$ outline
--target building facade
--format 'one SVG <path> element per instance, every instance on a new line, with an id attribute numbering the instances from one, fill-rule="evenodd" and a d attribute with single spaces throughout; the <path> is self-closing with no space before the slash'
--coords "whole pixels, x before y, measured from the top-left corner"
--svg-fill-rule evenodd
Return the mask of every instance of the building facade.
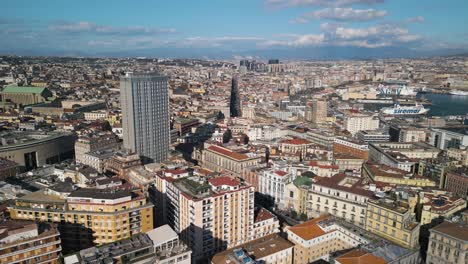
<path id="1" fill-rule="evenodd" d="M 169 104 L 167 84 L 167 78 L 156 73 L 127 73 L 121 80 L 120 85 L 121 95 L 122 123 L 123 131 L 124 147 L 137 152 L 145 163 L 152 162 L 160 162 L 167 159 L 169 151 L 170 137 L 169 114 Z"/>
<path id="2" fill-rule="evenodd" d="M 466 263 L 468 260 L 468 222 L 458 223 L 454 223 L 446 221 L 431 229 L 430 230 L 430 234 L 426 259 L 426 263 L 431 264 L 443 263 L 452 264 Z"/>

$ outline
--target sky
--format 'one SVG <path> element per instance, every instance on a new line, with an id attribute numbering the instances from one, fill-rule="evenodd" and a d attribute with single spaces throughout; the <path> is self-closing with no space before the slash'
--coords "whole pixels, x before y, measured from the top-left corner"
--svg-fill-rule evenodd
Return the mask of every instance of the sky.
<path id="1" fill-rule="evenodd" d="M 174 0 L 170 1 L 128 0 L 82 0 L 78 1 L 58 0 L 4 0 L 1 5 L 0 22 L 0 54 L 45 55 L 125 56 L 152 55 L 172 57 L 186 56 L 236 56 L 240 57 L 259 56 L 286 56 L 291 53 L 297 56 L 309 56 L 313 53 L 331 57 L 346 54 L 396 53 L 394 55 L 428 54 L 440 52 L 463 52 L 468 50 L 468 29 L 467 0 L 254 0 Z"/>

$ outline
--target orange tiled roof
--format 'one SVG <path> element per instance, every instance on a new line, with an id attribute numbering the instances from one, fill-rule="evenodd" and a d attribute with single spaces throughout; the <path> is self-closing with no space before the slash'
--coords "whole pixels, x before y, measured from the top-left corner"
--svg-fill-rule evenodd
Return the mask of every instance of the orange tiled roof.
<path id="1" fill-rule="evenodd" d="M 387 262 L 383 259 L 365 251 L 357 249 L 355 249 L 337 258 L 336 257 L 336 262 L 342 264 L 366 264 L 370 263 L 375 264 L 386 264 Z"/>
<path id="2" fill-rule="evenodd" d="M 224 185 L 231 186 L 238 186 L 240 183 L 240 181 L 236 179 L 226 176 L 222 176 L 224 177 L 220 177 L 210 178 L 208 181 L 214 186 L 220 186 Z"/>
<path id="3" fill-rule="evenodd" d="M 289 230 L 298 236 L 305 240 L 310 240 L 317 237 L 324 235 L 326 233 L 319 225 L 318 227 L 318 222 L 319 222 L 328 218 L 328 215 L 324 215 L 309 221 L 290 227 Z"/>
<path id="4" fill-rule="evenodd" d="M 300 145 L 306 144 L 310 144 L 311 142 L 305 139 L 299 138 L 295 138 L 293 139 L 287 139 L 282 141 L 281 143 L 285 144 Z"/>
<path id="5" fill-rule="evenodd" d="M 219 154 L 230 157 L 237 160 L 241 160 L 248 159 L 248 156 L 244 154 L 231 151 L 231 150 L 217 146 L 212 146 L 208 147 L 208 150 L 219 153 Z"/>

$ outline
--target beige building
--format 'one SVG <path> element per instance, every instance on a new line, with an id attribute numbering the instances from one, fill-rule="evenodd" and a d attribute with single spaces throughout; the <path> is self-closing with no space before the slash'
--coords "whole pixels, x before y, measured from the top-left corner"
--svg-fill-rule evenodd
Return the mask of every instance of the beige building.
<path id="1" fill-rule="evenodd" d="M 66 199 L 43 190 L 32 193 L 17 199 L 14 205 L 9 206 L 10 215 L 12 219 L 59 223 L 59 229 L 62 235 L 63 244 L 73 249 L 90 247 L 94 243 L 99 245 L 131 237 L 133 235 L 153 229 L 153 204 L 147 202 L 145 197 L 138 193 L 125 190 L 117 191 L 94 189 L 79 189 L 70 193 Z"/>
<path id="2" fill-rule="evenodd" d="M 0 263 L 24 263 L 37 264 L 41 263 L 54 264 L 58 264 L 62 249 L 60 244 L 61 242 L 59 233 L 57 229 L 54 225 L 43 223 L 36 223 L 32 221 L 8 221 L 0 224 Z"/>
<path id="3" fill-rule="evenodd" d="M 326 123 L 327 119 L 327 103 L 325 100 L 321 100 L 315 99 L 310 104 L 310 105 L 306 111 L 306 120 L 316 124 Z"/>
<path id="4" fill-rule="evenodd" d="M 320 259 L 329 260 L 329 254 L 341 250 L 352 248 L 362 244 L 367 244 L 369 241 L 365 238 L 349 229 L 339 224 L 329 216 L 325 215 L 291 227 L 286 230 L 288 238 L 294 245 L 294 254 L 293 263 L 298 264 L 310 263 Z"/>
<path id="5" fill-rule="evenodd" d="M 254 214 L 254 218 L 253 235 L 251 239 L 256 239 L 269 235 L 269 234 L 278 233 L 280 232 L 279 227 L 279 221 L 276 216 L 266 209 L 259 207 L 261 208 L 256 208 Z"/>
<path id="6" fill-rule="evenodd" d="M 244 151 L 242 152 L 229 149 L 221 146 L 213 145 L 206 145 L 204 150 L 202 150 L 201 157 L 201 166 L 211 170 L 219 172 L 222 171 L 227 171 L 238 176 L 240 176 L 245 168 L 254 166 L 261 162 L 261 156 L 256 155 L 256 154 Z"/>
<path id="7" fill-rule="evenodd" d="M 360 131 L 367 130 L 375 130 L 379 128 L 379 124 L 380 122 L 378 118 L 372 115 L 360 113 L 346 113 L 344 120 L 344 128 L 348 131 L 353 135 Z"/>
<path id="8" fill-rule="evenodd" d="M 271 234 L 266 236 L 265 236 L 247 243 L 240 245 L 234 249 L 230 249 L 219 253 L 213 256 L 211 263 L 214 264 L 239 263 L 253 263 L 255 262 L 269 264 L 293 264 L 293 251 L 294 245 L 277 234 Z"/>
<path id="9" fill-rule="evenodd" d="M 347 221 L 363 228 L 366 226 L 367 201 L 373 197 L 374 193 L 369 190 L 364 188 L 363 179 L 358 177 L 348 176 L 342 173 L 329 178 L 322 178 L 313 183 L 309 191 L 308 200 L 308 217 L 317 217 L 322 214 L 327 213 L 343 219 Z"/>
<path id="10" fill-rule="evenodd" d="M 162 213 L 165 217 L 165 222 L 173 228 L 193 251 L 192 257 L 195 261 L 206 260 L 214 254 L 223 250 L 232 248 L 251 241 L 255 237 L 254 226 L 254 187 L 242 182 L 237 178 L 228 176 L 206 177 L 193 176 L 178 178 L 160 176 L 156 183 L 159 192 L 165 194 L 164 202 Z"/>
<path id="11" fill-rule="evenodd" d="M 367 230 L 406 248 L 413 249 L 419 246 L 419 236 L 420 224 L 413 219 L 410 207 L 407 203 L 386 199 L 372 200 L 368 200 L 366 227 Z"/>
<path id="12" fill-rule="evenodd" d="M 84 156 L 85 153 L 91 152 L 110 149 L 117 149 L 119 146 L 119 139 L 114 133 L 110 132 L 102 132 L 98 133 L 92 133 L 85 135 L 81 136 L 76 140 L 75 145 L 75 159 L 77 163 L 82 163 L 86 164 L 86 159 Z"/>
<path id="13" fill-rule="evenodd" d="M 446 221 L 431 229 L 430 230 L 430 234 L 427 253 L 426 262 L 428 264 L 436 264 L 440 263 L 455 264 L 463 264 L 468 262 L 468 222 L 458 223 L 454 223 Z"/>
<path id="14" fill-rule="evenodd" d="M 430 223 L 434 219 L 440 217 L 449 218 L 457 212 L 462 210 L 466 208 L 467 202 L 463 198 L 453 197 L 448 194 L 441 194 L 421 192 L 420 195 L 420 204 L 422 204 L 422 208 L 420 220 L 421 224 L 422 225 Z"/>

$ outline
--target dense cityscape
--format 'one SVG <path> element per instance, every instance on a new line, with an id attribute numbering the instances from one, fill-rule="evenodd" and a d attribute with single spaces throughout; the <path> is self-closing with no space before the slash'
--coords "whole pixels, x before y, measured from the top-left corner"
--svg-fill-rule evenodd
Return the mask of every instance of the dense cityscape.
<path id="1" fill-rule="evenodd" d="M 1 90 L 0 139 L 1 263 L 409 263 L 465 263 L 468 259 L 467 211 L 468 177 L 468 148 L 467 117 L 468 59 L 461 57 L 363 61 L 319 61 L 241 60 L 236 63 L 221 61 L 141 58 L 135 59 L 27 57 L 5 56 L 0 59 Z M 437 116 L 431 112 L 434 107 L 454 109 L 451 115 Z M 428 100 L 431 96 L 448 97 L 446 105 Z M 456 101 L 461 101 L 462 113 L 457 113 Z"/>
<path id="2" fill-rule="evenodd" d="M 468 0 L 224 0 L 220 1 L 106 0 L 16 0 L 2 1 L 0 17 L 0 264 L 468 264 L 468 29 Z"/>

